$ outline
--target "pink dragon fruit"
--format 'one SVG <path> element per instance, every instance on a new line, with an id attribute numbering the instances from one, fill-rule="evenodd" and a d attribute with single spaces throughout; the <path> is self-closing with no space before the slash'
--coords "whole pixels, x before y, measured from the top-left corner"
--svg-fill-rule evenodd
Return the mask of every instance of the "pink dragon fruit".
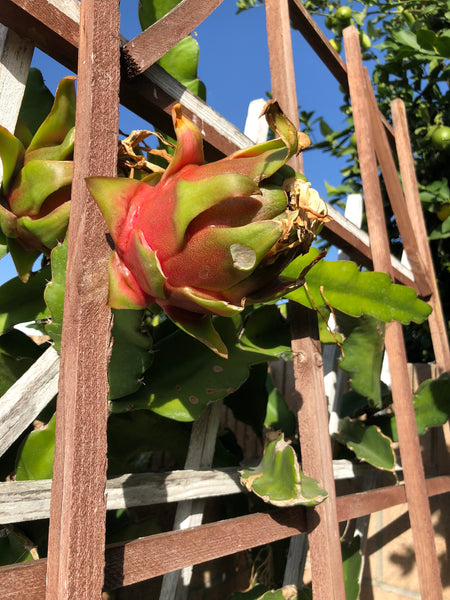
<path id="1" fill-rule="evenodd" d="M 38 256 L 43 253 L 48 255 L 53 247 L 64 238 L 69 219 L 71 186 L 73 170 L 73 153 L 75 110 L 75 78 L 71 76 L 63 79 L 58 87 L 52 109 L 33 137 L 25 126 L 18 128 L 16 137 L 3 127 L 0 127 L 0 156 L 3 167 L 3 180 L 0 195 L 0 229 L 19 275 L 25 282 L 28 278 L 33 264 Z"/>
<path id="2" fill-rule="evenodd" d="M 265 116 L 278 138 L 234 153 L 214 163 L 204 164 L 202 140 L 198 127 L 182 114 L 180 104 L 173 108 L 173 118 L 177 141 L 173 158 L 163 174 L 153 174 L 141 181 L 123 178 L 92 177 L 87 179 L 88 188 L 103 214 L 115 246 L 109 265 L 110 280 L 109 303 L 112 308 L 140 309 L 157 303 L 179 327 L 200 340 L 221 356 L 227 356 L 227 349 L 211 322 L 211 315 L 232 316 L 242 311 L 246 305 L 273 299 L 300 285 L 303 281 L 279 278 L 281 271 L 298 255 L 307 252 L 320 224 L 328 219 L 325 204 L 307 182 L 286 165 L 289 158 L 310 144 L 306 135 L 300 134 L 280 110 L 276 101 L 266 104 Z"/>

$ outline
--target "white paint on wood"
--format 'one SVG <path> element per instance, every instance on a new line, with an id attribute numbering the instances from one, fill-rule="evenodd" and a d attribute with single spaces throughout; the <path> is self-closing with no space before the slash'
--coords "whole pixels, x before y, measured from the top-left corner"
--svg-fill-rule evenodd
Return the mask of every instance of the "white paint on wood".
<path id="1" fill-rule="evenodd" d="M 249 103 L 247 116 L 244 130 L 244 134 L 256 144 L 266 142 L 269 128 L 266 118 L 260 116 L 266 103 L 265 99 L 255 99 Z"/>
<path id="2" fill-rule="evenodd" d="M 57 393 L 58 389 L 59 355 L 51 346 L 44 353 L 26 372 L 23 376 L 14 383 L 0 399 L 0 457 L 19 436 L 33 421 Z"/>
<path id="3" fill-rule="evenodd" d="M 185 464 L 185 469 L 210 468 L 213 459 L 222 406 L 222 400 L 210 404 L 200 419 L 193 423 L 188 452 Z M 192 575 L 193 566 L 169 573 L 164 576 L 160 594 L 160 600 L 184 600 L 187 596 Z M 178 506 L 175 517 L 173 530 L 184 529 L 201 525 L 203 519 L 204 505 L 203 499 L 181 501 Z"/>
<path id="4" fill-rule="evenodd" d="M 14 132 L 22 100 L 33 52 L 33 47 L 30 43 L 23 40 L 14 32 L 0 24 L 0 124 L 14 134 Z"/>

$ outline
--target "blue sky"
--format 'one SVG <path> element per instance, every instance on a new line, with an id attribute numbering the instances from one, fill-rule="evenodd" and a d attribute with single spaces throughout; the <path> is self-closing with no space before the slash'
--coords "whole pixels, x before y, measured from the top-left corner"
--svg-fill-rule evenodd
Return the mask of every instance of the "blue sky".
<path id="1" fill-rule="evenodd" d="M 235 0 L 226 0 L 196 29 L 195 34 L 200 47 L 199 76 L 205 83 L 207 90 L 207 101 L 217 111 L 243 131 L 249 102 L 257 98 L 266 98 L 266 92 L 270 90 L 270 78 L 264 7 L 258 7 L 236 15 Z M 302 110 L 313 111 L 324 118 L 333 129 L 342 127 L 343 116 L 339 109 L 342 98 L 338 84 L 299 33 L 292 30 L 292 35 L 298 102 Z M 325 180 L 333 186 L 341 183 L 340 166 L 337 160 L 313 149 L 304 154 L 305 174 L 322 196 L 326 198 Z M 35 51 L 32 64 L 42 71 L 47 86 L 54 93 L 60 79 L 70 72 L 39 51 Z M 121 32 L 129 40 L 140 32 L 137 14 L 138 0 L 121 0 L 122 15 Z M 147 129 L 149 124 L 123 108 L 121 114 L 120 129 L 126 133 L 134 129 Z M 14 276 L 15 272 L 8 256 L 0 260 L 0 284 Z M 320 142 L 320 132 L 313 137 L 313 142 Z"/>

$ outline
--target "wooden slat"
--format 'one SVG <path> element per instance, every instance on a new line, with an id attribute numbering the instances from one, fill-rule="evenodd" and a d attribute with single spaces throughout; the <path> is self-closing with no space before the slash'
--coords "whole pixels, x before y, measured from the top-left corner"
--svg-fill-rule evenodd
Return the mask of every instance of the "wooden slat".
<path id="1" fill-rule="evenodd" d="M 396 505 L 406 503 L 407 501 L 405 484 L 400 485 L 384 487 L 367 491 L 341 496 L 337 498 L 338 515 L 339 521 L 343 522 L 381 511 Z M 432 497 L 437 495 L 450 493 L 450 475 L 446 475 L 432 478 L 426 480 L 426 491 L 428 496 Z"/>
<path id="2" fill-rule="evenodd" d="M 309 13 L 305 8 L 302 0 L 289 0 L 290 6 L 290 15 L 293 25 L 303 36 L 308 43 L 330 72 L 343 87 L 347 92 L 349 88 L 348 85 L 347 68 L 345 62 L 331 45 L 325 35 Z M 392 127 L 385 117 L 380 113 L 381 118 L 391 144 L 395 143 Z"/>
<path id="3" fill-rule="evenodd" d="M 307 522 L 310 529 L 309 539 L 313 595 L 319 598 L 327 598 L 337 600 L 345 600 L 345 593 L 336 502 L 336 495 L 332 464 L 331 444 L 328 432 L 328 411 L 325 393 L 321 351 L 316 312 L 291 301 L 289 314 L 291 323 L 293 360 L 295 381 L 295 387 L 298 410 L 297 415 L 301 450 L 302 468 L 305 474 L 319 481 L 320 485 L 328 492 L 328 498 L 314 509 L 307 512 Z"/>
<path id="4" fill-rule="evenodd" d="M 401 99 L 396 99 L 391 104 L 392 117 L 394 125 L 396 144 L 403 187 L 408 211 L 411 218 L 411 225 L 423 259 L 426 264 L 432 291 L 430 301 L 433 311 L 428 319 L 436 362 L 440 369 L 444 372 L 450 372 L 450 355 L 449 344 L 446 332 L 446 324 L 443 312 L 430 248 L 428 243 L 426 227 L 419 194 L 408 128 L 405 106 Z"/>
<path id="5" fill-rule="evenodd" d="M 195 0 L 182 0 L 177 6 L 142 33 L 125 44 L 122 49 L 128 78 L 134 77 L 142 73 L 163 56 L 169 50 L 201 24 L 224 0 L 203 0 L 199 2 Z"/>
<path id="6" fill-rule="evenodd" d="M 106 504 L 105 494 L 107 441 L 106 436 L 108 384 L 107 373 L 110 349 L 111 314 L 106 302 L 108 286 L 107 264 L 110 251 L 105 235 L 106 227 L 100 212 L 87 191 L 85 177 L 92 175 L 116 175 L 118 132 L 120 65 L 119 28 L 120 19 L 118 2 L 112 3 L 108 0 L 82 0 L 81 17 L 73 184 L 62 336 L 59 392 L 57 408 L 56 440 L 50 518 L 46 600 L 77 598 L 100 599 L 103 583 Z"/>
<path id="7" fill-rule="evenodd" d="M 4 26 L 0 24 L 0 124 L 14 134 L 14 132 L 22 100 L 33 52 L 33 46 L 28 42 L 20 38 L 14 31 L 10 30 Z M 0 162 L 0 174 L 2 170 L 1 160 Z"/>
<path id="8" fill-rule="evenodd" d="M 47 405 L 50 400 L 57 394 L 59 365 L 59 357 L 54 348 L 50 347 L 44 353 L 26 372 L 23 376 L 14 383 L 0 399 L 0 457 L 32 422 Z"/>
<path id="9" fill-rule="evenodd" d="M 126 107 L 145 119 L 150 119 L 153 125 L 166 132 L 173 133 L 170 113 L 175 102 L 181 102 L 187 115 L 195 120 L 203 132 L 205 143 L 205 151 L 210 161 L 247 146 L 253 143 L 234 126 L 189 91 L 157 65 L 153 65 L 136 81 L 123 81 L 121 87 L 121 100 Z M 51 4 L 44 0 L 34 0 L 31 5 L 25 0 L 0 0 L 0 20 L 12 28 L 22 37 L 31 38 L 36 46 L 75 72 L 78 40 L 78 25 L 77 12 L 79 4 L 76 0 L 53 0 Z M 342 249 L 359 264 L 371 268 L 372 264 L 371 250 L 367 242 L 365 232 L 357 232 L 354 227 L 348 224 L 342 215 L 330 207 L 330 213 L 336 220 L 326 224 L 321 234 L 331 243 Z M 393 258 L 395 279 L 399 282 L 416 288 L 415 284 L 399 265 L 399 261 Z"/>
<path id="10" fill-rule="evenodd" d="M 380 117 L 380 113 L 367 70 L 365 69 L 367 97 L 375 149 L 376 154 L 392 209 L 396 220 L 402 243 L 403 248 L 407 255 L 419 292 L 423 296 L 429 296 L 431 292 L 428 271 L 420 255 L 417 241 L 414 230 L 398 175 L 397 168 L 390 147 L 389 142 Z"/>
<path id="11" fill-rule="evenodd" d="M 414 412 L 401 324 L 397 322 L 387 323 L 385 342 L 392 382 L 393 405 L 398 429 L 398 436 L 408 502 L 419 577 L 420 590 L 423 596 L 432 600 L 442 598 L 442 590 L 428 498 L 425 486 L 425 479 Z M 362 62 L 358 32 L 355 27 L 349 27 L 344 30 L 344 40 L 354 121 L 364 194 L 367 219 L 375 269 L 393 275 L 389 257 L 389 247 L 383 211 L 380 185 L 377 170 L 372 131 L 367 116 L 369 109 L 368 95 Z"/>
<path id="12" fill-rule="evenodd" d="M 265 0 L 267 38 L 269 50 L 269 59 L 271 78 L 272 95 L 279 103 L 281 108 L 298 130 L 299 128 L 298 104 L 295 83 L 295 74 L 292 49 L 288 0 Z M 289 164 L 297 171 L 303 173 L 303 161 L 301 155 L 290 158 Z"/>
<path id="13" fill-rule="evenodd" d="M 314 597 L 345 600 L 345 593 L 336 506 L 336 498 L 332 464 L 331 445 L 328 433 L 328 415 L 316 313 L 294 303 L 290 303 L 290 314 L 295 385 L 298 410 L 298 422 L 303 470 L 309 476 L 317 479 L 330 495 L 326 501 L 307 514 L 307 521 L 311 531 L 308 537 L 309 542 L 313 593 Z M 298 109 L 291 39 L 288 0 L 266 0 L 266 23 L 268 38 L 272 93 L 295 126 L 299 126 Z M 292 165 L 297 171 L 303 172 L 303 163 L 298 156 L 296 163 Z"/>
<path id="14" fill-rule="evenodd" d="M 212 464 L 217 440 L 217 436 L 223 404 L 221 400 L 209 405 L 201 417 L 193 423 L 188 451 L 185 464 L 186 469 L 210 468 Z M 159 600 L 183 600 L 187 595 L 192 576 L 192 564 L 183 569 L 167 573 L 163 579 Z M 205 503 L 204 499 L 195 499 L 178 503 L 173 526 L 173 530 L 182 530 L 201 525 L 203 517 Z"/>
<path id="15" fill-rule="evenodd" d="M 269 514 L 258 513 L 207 525 L 195 529 L 160 534 L 108 547 L 106 552 L 107 586 L 112 590 L 129 583 L 135 583 L 160 575 L 173 568 L 181 568 L 193 560 L 200 562 L 217 558 L 307 531 L 305 510 L 301 507 L 273 511 Z M 41 600 L 45 589 L 46 559 L 41 559 L 36 561 L 0 567 L 0 597 L 4 600 L 23 600 L 23 590 L 27 589 L 27 600 Z M 405 485 L 397 485 L 355 494 L 338 497 L 336 503 L 339 520 L 342 522 L 406 502 Z M 450 475 L 427 479 L 427 493 L 432 496 L 450 492 Z M 152 568 L 153 559 L 152 541 L 157 538 L 156 551 L 162 549 L 165 554 L 156 560 L 156 568 Z M 196 552 L 195 544 L 200 546 L 201 553 Z M 189 552 L 184 556 L 185 548 L 189 548 Z"/>
<path id="16" fill-rule="evenodd" d="M 216 470 L 203 469 L 199 470 L 190 469 L 179 471 L 153 473 L 127 474 L 108 480 L 106 488 L 107 498 L 107 509 L 111 510 L 185 501 L 229 495 L 243 492 L 238 471 L 238 466 Z M 16 481 L 0 482 L 0 523 L 16 523 L 49 518 L 51 480 L 39 480 L 37 481 Z M 334 460 L 333 465 L 334 478 L 339 480 L 346 479 L 354 480 L 367 474 L 371 467 L 365 464 L 355 464 L 347 460 Z"/>

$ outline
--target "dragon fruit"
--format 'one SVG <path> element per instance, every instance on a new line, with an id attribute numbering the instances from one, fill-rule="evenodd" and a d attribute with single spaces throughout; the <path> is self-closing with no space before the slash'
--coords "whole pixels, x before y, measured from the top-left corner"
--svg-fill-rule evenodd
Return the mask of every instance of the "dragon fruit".
<path id="1" fill-rule="evenodd" d="M 321 224 L 328 219 L 325 204 L 316 191 L 285 162 L 310 144 L 309 137 L 298 132 L 273 100 L 266 104 L 264 114 L 278 138 L 237 152 L 213 163 L 204 163 L 202 139 L 198 127 L 182 114 L 180 104 L 173 108 L 173 119 L 177 142 L 174 154 L 166 170 L 140 179 L 93 177 L 87 178 L 87 186 L 103 214 L 115 247 L 109 262 L 109 306 L 121 309 L 141 309 L 157 303 L 181 329 L 200 340 L 221 356 L 227 357 L 227 349 L 211 321 L 212 315 L 231 316 L 242 311 L 246 305 L 272 300 L 302 284 L 302 280 L 283 279 L 279 274 L 296 256 L 307 252 Z"/>
<path id="2" fill-rule="evenodd" d="M 57 90 L 51 111 L 33 136 L 22 122 L 16 130 L 17 137 L 4 128 L 0 126 L 0 156 L 3 167 L 3 180 L 0 195 L 0 228 L 19 275 L 23 281 L 27 280 L 34 262 L 41 253 L 48 255 L 56 244 L 64 239 L 69 219 L 71 184 L 73 172 L 73 156 L 75 111 L 75 78 L 71 76 L 61 80 Z"/>

